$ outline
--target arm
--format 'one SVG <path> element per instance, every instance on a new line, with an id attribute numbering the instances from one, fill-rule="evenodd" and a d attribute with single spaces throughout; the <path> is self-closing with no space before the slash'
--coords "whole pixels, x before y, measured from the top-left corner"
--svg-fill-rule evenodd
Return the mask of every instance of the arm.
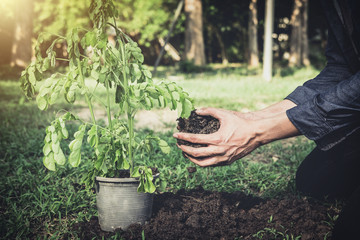
<path id="1" fill-rule="evenodd" d="M 326 150 L 332 147 L 360 128 L 360 71 L 343 81 L 342 81 L 324 93 L 318 93 L 310 100 L 298 106 L 288 110 L 287 114 L 290 120 L 300 132 L 310 139 L 315 141 L 322 150 Z"/>
<path id="2" fill-rule="evenodd" d="M 289 120 L 284 111 L 276 114 L 271 114 L 271 117 L 266 118 L 252 119 L 245 119 L 235 112 L 221 109 L 209 108 L 196 110 L 199 115 L 210 115 L 220 120 L 220 129 L 216 132 L 212 134 L 200 134 L 178 133 L 173 134 L 175 138 L 182 139 L 194 143 L 206 144 L 206 147 L 199 148 L 195 148 L 183 145 L 177 145 L 186 155 L 191 161 L 201 166 L 208 166 L 225 165 L 230 164 L 236 160 L 245 156 L 261 145 L 280 139 L 298 135 L 299 133 L 292 123 Z M 278 110 L 277 106 L 272 110 Z"/>

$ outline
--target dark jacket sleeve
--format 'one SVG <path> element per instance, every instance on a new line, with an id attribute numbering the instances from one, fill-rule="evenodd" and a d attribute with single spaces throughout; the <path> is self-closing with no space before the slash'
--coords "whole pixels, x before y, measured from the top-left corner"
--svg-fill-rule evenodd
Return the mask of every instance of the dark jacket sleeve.
<path id="1" fill-rule="evenodd" d="M 308 138 L 315 141 L 320 149 L 327 150 L 343 140 L 352 133 L 360 128 L 360 71 L 345 80 L 340 82 L 325 92 L 316 94 L 309 100 L 287 111 L 287 115 L 290 120 L 299 131 Z"/>
<path id="2" fill-rule="evenodd" d="M 346 60 L 335 39 L 333 34 L 330 30 L 326 52 L 326 56 L 328 61 L 327 65 L 324 69 L 318 76 L 311 80 L 307 81 L 304 85 L 299 87 L 288 96 L 286 98 L 297 104 L 297 106 L 287 111 L 287 115 L 290 120 L 299 131 L 308 138 L 315 141 L 320 149 L 325 150 L 329 149 L 360 128 L 360 71 L 353 73 L 348 65 Z"/>
<path id="3" fill-rule="evenodd" d="M 284 99 L 292 100 L 295 104 L 299 105 L 313 98 L 320 93 L 324 93 L 328 91 L 335 86 L 340 82 L 348 78 L 352 75 L 351 70 L 348 65 L 340 49 L 332 32 L 330 30 L 325 54 L 327 59 L 327 65 L 315 78 L 305 82 L 303 86 L 298 87 L 290 94 Z"/>

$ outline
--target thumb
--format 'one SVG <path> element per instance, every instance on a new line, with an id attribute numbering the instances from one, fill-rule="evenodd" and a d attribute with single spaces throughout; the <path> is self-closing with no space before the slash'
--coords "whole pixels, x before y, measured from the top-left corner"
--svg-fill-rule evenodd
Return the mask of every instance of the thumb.
<path id="1" fill-rule="evenodd" d="M 219 120 L 223 118 L 224 114 L 224 110 L 216 108 L 199 108 L 201 109 L 197 109 L 196 112 L 199 115 L 206 116 L 204 115 L 209 115 Z"/>

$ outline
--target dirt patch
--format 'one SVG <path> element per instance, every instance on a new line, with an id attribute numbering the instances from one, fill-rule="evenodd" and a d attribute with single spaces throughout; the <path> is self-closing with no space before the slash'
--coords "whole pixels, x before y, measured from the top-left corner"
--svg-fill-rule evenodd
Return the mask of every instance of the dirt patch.
<path id="1" fill-rule="evenodd" d="M 301 240 L 314 239 L 331 239 L 331 229 L 329 216 L 335 216 L 338 211 L 325 204 L 304 197 L 300 198 L 293 196 L 276 199 L 264 200 L 259 198 L 248 196 L 241 192 L 229 193 L 212 192 L 196 189 L 188 192 L 180 191 L 175 194 L 170 193 L 156 194 L 154 200 L 153 215 L 149 222 L 143 226 L 136 224 L 131 225 L 126 231 L 118 230 L 116 234 L 119 234 L 125 239 L 142 239 L 142 231 L 147 239 L 271 239 L 287 239 L 286 235 L 291 239 L 301 235 Z M 76 223 L 73 227 L 73 231 L 77 232 L 80 239 L 107 238 L 115 234 L 101 231 L 97 218 L 93 217 L 89 222 Z"/>

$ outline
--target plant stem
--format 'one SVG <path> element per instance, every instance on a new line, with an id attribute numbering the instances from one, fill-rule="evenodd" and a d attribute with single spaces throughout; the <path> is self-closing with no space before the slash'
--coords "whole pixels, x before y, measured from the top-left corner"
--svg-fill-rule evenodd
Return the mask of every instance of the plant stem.
<path id="1" fill-rule="evenodd" d="M 94 113 L 91 101 L 89 97 L 87 92 L 85 90 L 85 98 L 89 108 L 91 115 L 92 120 L 94 124 L 95 126 L 96 124 L 96 122 Z M 81 87 L 85 88 L 86 87 L 85 84 L 85 80 L 82 72 L 81 63 L 79 59 L 77 59 L 77 61 L 79 72 L 81 83 L 83 86 Z"/>
<path id="2" fill-rule="evenodd" d="M 134 127 L 133 128 L 134 122 L 134 116 L 131 110 L 129 104 L 125 109 L 128 120 L 129 133 L 128 154 L 128 159 L 131 167 L 130 168 L 130 174 L 132 174 L 134 169 L 133 151 Z M 126 64 L 127 62 L 125 54 L 125 44 L 122 39 L 120 42 L 121 46 L 120 45 L 121 51 L 121 55 L 123 66 L 123 79 L 124 95 L 124 99 L 126 105 L 127 103 L 128 105 L 127 100 L 129 96 L 129 82 L 127 78 L 126 69 Z"/>
<path id="3" fill-rule="evenodd" d="M 130 171 L 131 175 L 133 172 L 134 168 L 133 151 L 132 151 L 134 135 L 134 126 L 133 128 L 134 122 L 134 118 L 132 114 L 131 113 L 127 113 L 128 117 L 129 135 L 129 145 L 128 150 L 130 166 L 131 166 Z"/>
<path id="4" fill-rule="evenodd" d="M 109 86 L 109 82 L 107 81 L 105 81 L 107 96 L 107 104 L 106 108 L 107 110 L 107 114 L 109 125 L 109 126 L 111 133 L 113 129 L 111 116 L 110 107 L 110 99 Z"/>

